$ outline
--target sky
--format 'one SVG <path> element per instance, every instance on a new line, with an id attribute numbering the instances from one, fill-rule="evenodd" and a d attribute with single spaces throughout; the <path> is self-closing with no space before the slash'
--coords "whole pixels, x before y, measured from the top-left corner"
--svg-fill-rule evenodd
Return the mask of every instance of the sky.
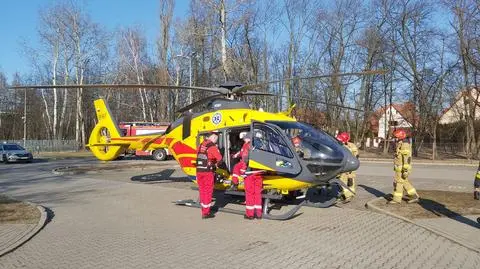
<path id="1" fill-rule="evenodd" d="M 30 63 L 21 45 L 24 41 L 34 48 L 40 45 L 37 30 L 37 24 L 39 20 L 39 13 L 41 9 L 52 5 L 59 0 L 1 0 L 0 19 L 0 70 L 6 75 L 9 82 L 10 82 L 15 72 L 22 74 L 28 74 L 31 69 Z M 145 30 L 148 42 L 155 42 L 158 35 L 159 23 L 159 0 L 80 0 L 81 6 L 85 8 L 86 12 L 91 18 L 95 22 L 105 27 L 109 31 L 113 31 L 119 27 L 134 26 L 139 26 Z M 174 17 L 183 17 L 187 15 L 188 10 L 189 0 L 176 0 L 174 13 Z"/>

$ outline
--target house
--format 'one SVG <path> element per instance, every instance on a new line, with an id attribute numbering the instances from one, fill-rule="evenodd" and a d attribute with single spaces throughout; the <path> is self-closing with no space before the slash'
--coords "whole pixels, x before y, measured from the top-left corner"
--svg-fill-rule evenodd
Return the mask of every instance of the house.
<path id="1" fill-rule="evenodd" d="M 410 102 L 408 102 L 401 104 L 392 104 L 381 108 L 374 112 L 370 119 L 370 130 L 373 134 L 374 137 L 379 137 L 384 139 L 389 137 L 394 130 L 403 129 L 410 133 L 413 127 L 414 121 L 414 115 L 415 108 L 414 104 Z"/>
<path id="2" fill-rule="evenodd" d="M 439 124 L 450 124 L 465 120 L 465 117 L 469 112 L 472 107 L 469 105 L 473 105 L 477 106 L 475 109 L 475 119 L 480 119 L 480 95 L 479 91 L 475 88 L 471 88 L 468 90 L 466 90 L 459 92 L 449 108 L 445 109 L 439 119 Z M 470 103 L 469 100 L 474 100 L 474 102 Z"/>

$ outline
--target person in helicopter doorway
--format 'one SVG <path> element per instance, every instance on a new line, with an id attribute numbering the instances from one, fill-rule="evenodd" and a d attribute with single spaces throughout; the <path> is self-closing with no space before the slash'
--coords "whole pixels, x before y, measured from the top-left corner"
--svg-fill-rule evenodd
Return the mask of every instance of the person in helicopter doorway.
<path id="1" fill-rule="evenodd" d="M 232 184 L 230 190 L 237 190 L 238 188 L 239 182 L 239 178 L 240 176 L 244 176 L 247 168 L 248 160 L 248 156 L 251 146 L 251 134 L 247 132 L 242 132 L 238 135 L 240 139 L 243 139 L 244 143 L 240 151 L 239 151 L 232 156 L 234 159 L 239 158 L 240 158 L 240 160 L 233 168 L 232 180 Z"/>
<path id="2" fill-rule="evenodd" d="M 250 133 L 242 133 L 241 137 L 244 141 L 244 145 L 243 145 L 239 155 L 243 159 L 236 165 L 237 169 L 234 168 L 234 174 L 239 175 L 240 174 L 247 174 L 244 180 L 246 213 L 243 218 L 251 220 L 255 218 L 260 219 L 262 218 L 262 199 L 263 183 L 263 179 L 259 171 L 248 171 L 248 157 L 251 146 L 252 134 Z M 261 139 L 261 134 L 257 133 L 255 139 Z M 235 179 L 238 185 L 238 176 Z"/>
<path id="3" fill-rule="evenodd" d="M 341 193 L 341 198 L 345 204 L 351 200 L 355 194 L 356 178 L 356 174 L 355 170 L 350 172 L 343 173 L 338 176 L 341 181 L 346 185 L 347 185 L 349 189 L 345 188 L 342 188 Z M 358 159 L 359 155 L 358 149 L 356 145 L 350 142 L 350 136 L 348 132 L 341 132 L 336 137 L 352 154 L 354 156 Z"/>
<path id="4" fill-rule="evenodd" d="M 214 178 L 215 168 L 222 162 L 222 156 L 216 144 L 219 136 L 218 132 L 214 131 L 209 134 L 209 135 L 200 145 L 197 150 L 196 170 L 197 182 L 199 191 L 202 219 L 213 218 L 214 214 L 210 211 L 212 204 L 212 199 L 214 184 Z"/>

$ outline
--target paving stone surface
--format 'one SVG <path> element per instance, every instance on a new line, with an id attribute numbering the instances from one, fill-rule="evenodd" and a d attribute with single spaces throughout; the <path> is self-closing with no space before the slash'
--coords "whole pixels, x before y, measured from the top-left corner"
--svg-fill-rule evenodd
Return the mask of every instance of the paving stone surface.
<path id="1" fill-rule="evenodd" d="M 15 245 L 31 231 L 35 228 L 36 224 L 0 224 L 0 253 L 9 250 L 11 246 Z"/>
<path id="2" fill-rule="evenodd" d="M 480 268 L 480 254 L 415 225 L 387 216 L 366 211 L 335 207 L 325 209 L 301 208 L 301 215 L 289 221 L 245 220 L 239 215 L 219 213 L 215 219 L 201 220 L 199 209 L 175 206 L 170 202 L 179 199 L 196 198 L 196 192 L 186 189 L 169 187 L 164 184 L 133 184 L 125 180 L 104 180 L 119 175 L 111 174 L 81 176 L 55 176 L 49 173 L 46 165 L 35 164 L 22 170 L 17 166 L 0 168 L 0 190 L 19 199 L 24 199 L 44 205 L 53 211 L 54 216 L 42 231 L 20 248 L 0 258 L 0 268 Z"/>

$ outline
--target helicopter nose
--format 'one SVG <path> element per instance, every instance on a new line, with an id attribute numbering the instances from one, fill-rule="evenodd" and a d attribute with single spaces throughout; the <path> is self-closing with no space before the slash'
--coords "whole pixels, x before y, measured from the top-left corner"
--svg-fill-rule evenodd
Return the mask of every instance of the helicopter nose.
<path id="1" fill-rule="evenodd" d="M 360 164 L 359 160 L 354 156 L 351 153 L 348 149 L 347 149 L 344 156 L 345 156 L 346 161 L 344 167 L 343 166 L 342 172 L 349 172 L 357 170 L 359 168 Z"/>

